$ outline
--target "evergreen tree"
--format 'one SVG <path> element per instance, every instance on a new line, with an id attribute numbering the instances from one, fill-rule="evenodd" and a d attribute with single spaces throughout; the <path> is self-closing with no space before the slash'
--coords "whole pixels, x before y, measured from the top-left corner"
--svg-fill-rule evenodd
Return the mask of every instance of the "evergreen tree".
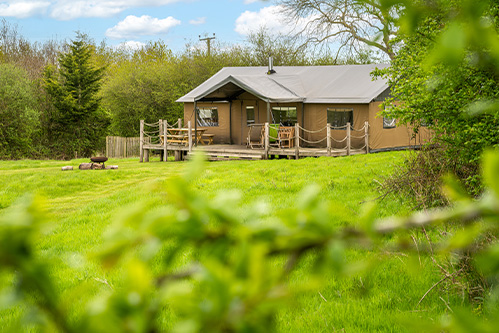
<path id="1" fill-rule="evenodd" d="M 48 131 L 49 141 L 54 152 L 64 158 L 70 158 L 74 156 L 89 156 L 98 149 L 102 148 L 110 121 L 109 117 L 100 105 L 100 99 L 98 95 L 101 85 L 104 68 L 96 67 L 93 63 L 93 46 L 87 42 L 85 35 L 78 34 L 76 39 L 68 45 L 68 51 L 60 55 L 58 61 L 59 67 L 47 66 L 44 72 L 45 89 L 54 108 L 48 117 L 49 123 Z"/>

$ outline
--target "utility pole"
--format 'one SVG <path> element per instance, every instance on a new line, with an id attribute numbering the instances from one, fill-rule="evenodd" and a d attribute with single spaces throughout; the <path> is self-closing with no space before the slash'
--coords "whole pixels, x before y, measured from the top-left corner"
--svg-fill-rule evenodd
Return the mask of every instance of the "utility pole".
<path id="1" fill-rule="evenodd" d="M 213 37 L 209 37 L 201 38 L 201 35 L 199 35 L 199 40 L 202 41 L 206 41 L 207 45 L 207 53 L 209 57 L 211 53 L 211 40 L 213 40 L 217 37 L 215 37 L 215 33 L 213 33 Z"/>

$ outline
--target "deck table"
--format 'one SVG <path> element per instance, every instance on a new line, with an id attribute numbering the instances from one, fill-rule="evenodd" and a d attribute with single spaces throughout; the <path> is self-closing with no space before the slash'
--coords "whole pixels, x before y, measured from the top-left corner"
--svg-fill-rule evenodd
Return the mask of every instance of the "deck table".
<path id="1" fill-rule="evenodd" d="M 167 134 L 167 144 L 173 143 L 182 144 L 188 145 L 189 135 L 188 136 L 189 130 L 188 128 L 169 128 Z M 206 129 L 197 129 L 197 141 L 193 138 L 193 142 L 195 141 L 204 145 L 207 143 L 203 139 L 203 135 Z M 161 144 L 163 144 L 164 136 L 160 134 Z M 195 130 L 191 129 L 194 138 L 194 134 Z"/>

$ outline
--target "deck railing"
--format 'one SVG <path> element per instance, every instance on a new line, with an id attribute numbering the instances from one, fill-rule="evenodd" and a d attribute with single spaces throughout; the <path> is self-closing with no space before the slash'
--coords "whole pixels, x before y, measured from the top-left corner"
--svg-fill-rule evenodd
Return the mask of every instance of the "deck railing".
<path id="1" fill-rule="evenodd" d="M 344 153 L 349 156 L 353 149 L 358 150 L 364 150 L 369 154 L 369 125 L 366 121 L 363 127 L 358 129 L 352 127 L 350 123 L 340 127 L 335 127 L 328 123 L 325 127 L 315 130 L 309 130 L 297 124 L 292 127 L 281 127 L 277 128 L 268 123 L 251 125 L 248 134 L 248 143 L 251 148 L 263 148 L 267 157 L 271 149 L 277 148 L 284 149 L 294 148 L 297 159 L 299 156 L 300 148 L 304 148 L 304 146 L 315 147 L 322 144 L 327 150 L 327 155 L 331 156 L 338 153 Z M 261 139 L 260 143 L 253 140 L 255 129 L 260 127 Z M 359 147 L 352 147 L 352 139 L 361 140 L 363 146 Z M 338 132 L 334 130 L 345 130 L 345 136 L 338 139 Z M 334 131 L 337 135 L 332 135 Z M 323 137 L 319 133 L 324 133 Z M 283 146 L 283 140 L 286 145 Z"/>

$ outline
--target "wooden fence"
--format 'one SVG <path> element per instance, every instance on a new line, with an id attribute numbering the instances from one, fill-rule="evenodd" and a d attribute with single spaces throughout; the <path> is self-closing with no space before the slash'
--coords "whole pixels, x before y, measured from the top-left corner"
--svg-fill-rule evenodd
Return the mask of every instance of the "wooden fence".
<path id="1" fill-rule="evenodd" d="M 140 157 L 140 137 L 129 137 L 107 136 L 106 139 L 106 156 L 109 158 L 117 158 Z"/>

